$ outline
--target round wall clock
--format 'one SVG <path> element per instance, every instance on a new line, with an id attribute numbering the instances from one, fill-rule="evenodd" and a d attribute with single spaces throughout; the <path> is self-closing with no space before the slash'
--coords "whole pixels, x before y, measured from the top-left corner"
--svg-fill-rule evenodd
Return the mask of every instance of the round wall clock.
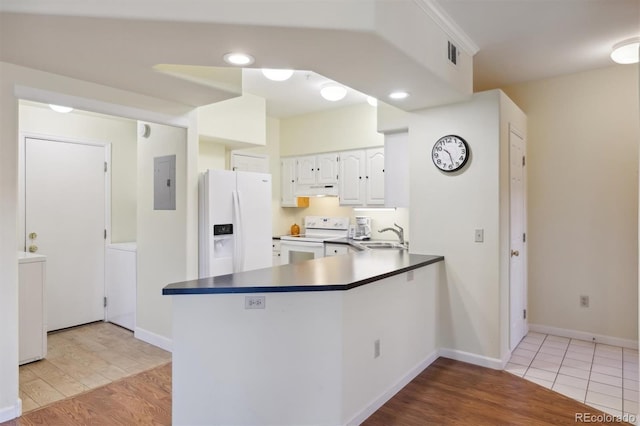
<path id="1" fill-rule="evenodd" d="M 469 148 L 467 142 L 459 136 L 455 135 L 446 135 L 437 140 L 432 149 L 432 161 L 437 168 L 445 172 L 452 172 L 460 170 L 466 164 L 469 157 Z"/>

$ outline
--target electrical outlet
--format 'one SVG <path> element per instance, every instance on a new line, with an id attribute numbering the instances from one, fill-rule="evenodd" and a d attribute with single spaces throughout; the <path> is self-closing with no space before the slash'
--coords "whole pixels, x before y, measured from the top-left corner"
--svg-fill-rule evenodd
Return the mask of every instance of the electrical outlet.
<path id="1" fill-rule="evenodd" d="M 474 234 L 475 240 L 475 242 L 482 243 L 484 240 L 484 229 L 476 229 Z"/>
<path id="2" fill-rule="evenodd" d="M 378 339 L 374 341 L 374 358 L 378 358 L 380 355 L 380 340 Z"/>
<path id="3" fill-rule="evenodd" d="M 589 306 L 589 296 L 583 295 L 581 295 L 579 301 L 580 299 L 580 307 L 588 308 Z"/>
<path id="4" fill-rule="evenodd" d="M 407 272 L 407 282 L 413 281 L 414 279 L 414 271 L 412 270 Z"/>
<path id="5" fill-rule="evenodd" d="M 265 301 L 265 296 L 245 296 L 245 309 L 265 309 L 266 299 Z"/>

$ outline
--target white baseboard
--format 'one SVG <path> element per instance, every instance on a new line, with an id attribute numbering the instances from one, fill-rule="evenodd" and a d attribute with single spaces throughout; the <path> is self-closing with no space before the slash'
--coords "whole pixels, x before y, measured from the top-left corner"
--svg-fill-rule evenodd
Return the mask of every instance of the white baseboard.
<path id="1" fill-rule="evenodd" d="M 529 324 L 529 331 L 534 332 L 582 340 L 610 345 L 618 346 L 631 349 L 638 349 L 638 342 L 639 341 L 597 334 L 581 331 L 554 327 L 536 324 Z"/>
<path id="2" fill-rule="evenodd" d="M 134 333 L 134 337 L 145 342 L 158 347 L 167 351 L 172 352 L 172 339 L 151 332 L 142 328 L 136 327 Z"/>
<path id="3" fill-rule="evenodd" d="M 447 358 L 472 364 L 497 370 L 502 370 L 506 364 L 507 360 L 503 360 L 496 358 L 492 358 L 463 351 L 444 348 L 440 348 L 438 352 L 440 356 Z"/>
<path id="4" fill-rule="evenodd" d="M 15 404 L 12 406 L 0 408 L 0 423 L 15 419 L 21 416 L 22 412 L 22 402 L 20 398 L 18 398 Z"/>
<path id="5" fill-rule="evenodd" d="M 358 413 L 350 420 L 345 424 L 349 425 L 359 425 L 365 421 L 370 416 L 381 407 L 398 392 L 409 383 L 438 358 L 438 351 L 436 350 L 430 354 L 418 364 L 411 369 L 407 373 L 388 389 L 375 399 Z"/>

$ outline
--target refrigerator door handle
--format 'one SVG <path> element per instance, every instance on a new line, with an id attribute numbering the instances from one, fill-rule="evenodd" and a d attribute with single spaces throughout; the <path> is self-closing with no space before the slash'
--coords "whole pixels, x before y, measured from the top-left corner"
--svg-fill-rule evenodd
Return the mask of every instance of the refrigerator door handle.
<path id="1" fill-rule="evenodd" d="M 244 267 L 244 239 L 242 221 L 240 195 L 238 191 L 233 191 L 234 229 L 235 236 L 234 241 L 234 245 L 233 268 L 234 272 L 241 272 Z"/>

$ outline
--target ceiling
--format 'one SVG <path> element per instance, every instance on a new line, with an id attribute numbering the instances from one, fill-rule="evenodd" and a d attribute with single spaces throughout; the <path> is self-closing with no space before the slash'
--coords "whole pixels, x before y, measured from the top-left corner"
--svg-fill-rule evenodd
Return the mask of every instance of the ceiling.
<path id="1" fill-rule="evenodd" d="M 478 46 L 480 51 L 474 56 L 474 90 L 479 91 L 507 86 L 512 84 L 605 67 L 614 65 L 609 56 L 613 45 L 623 40 L 640 35 L 640 0 L 438 0 L 439 4 Z"/>
<path id="2" fill-rule="evenodd" d="M 398 0 L 394 3 L 377 0 L 344 0 L 340 2 L 293 0 L 286 4 L 286 13 L 274 13 L 274 0 L 245 0 L 244 5 L 253 4 L 250 10 L 240 2 L 218 0 L 205 3 L 219 7 L 204 14 L 203 2 L 165 0 L 151 10 L 144 0 L 128 0 L 126 6 L 115 1 L 89 4 L 85 1 L 41 2 L 34 0 L 0 0 L 0 37 L 13 42 L 0 44 L 1 59 L 12 63 L 139 93 L 190 106 L 202 105 L 226 99 L 245 91 L 267 98 L 268 113 L 279 118 L 364 102 L 366 93 L 382 99 L 392 88 L 412 87 L 412 99 L 399 107 L 410 110 L 432 105 L 439 99 L 453 99 L 447 89 L 429 79 L 429 70 L 408 51 L 371 31 L 371 23 L 382 18 L 373 16 L 379 4 L 429 4 L 454 23 L 479 49 L 473 60 L 473 86 L 476 91 L 614 65 L 609 58 L 612 44 L 640 34 L 640 0 Z M 253 67 L 290 68 L 315 71 L 298 71 L 288 82 L 273 82 L 264 78 L 258 69 L 240 70 L 223 68 L 222 54 L 249 44 L 260 54 Z M 181 64 L 214 70 L 218 81 L 223 77 L 224 85 L 213 85 L 201 78 L 177 78 L 169 73 L 151 71 L 158 63 Z M 357 89 L 341 102 L 327 102 L 318 95 L 319 86 L 330 77 Z M 408 25 L 395 29 L 400 38 L 408 36 L 420 40 L 419 31 Z"/>

